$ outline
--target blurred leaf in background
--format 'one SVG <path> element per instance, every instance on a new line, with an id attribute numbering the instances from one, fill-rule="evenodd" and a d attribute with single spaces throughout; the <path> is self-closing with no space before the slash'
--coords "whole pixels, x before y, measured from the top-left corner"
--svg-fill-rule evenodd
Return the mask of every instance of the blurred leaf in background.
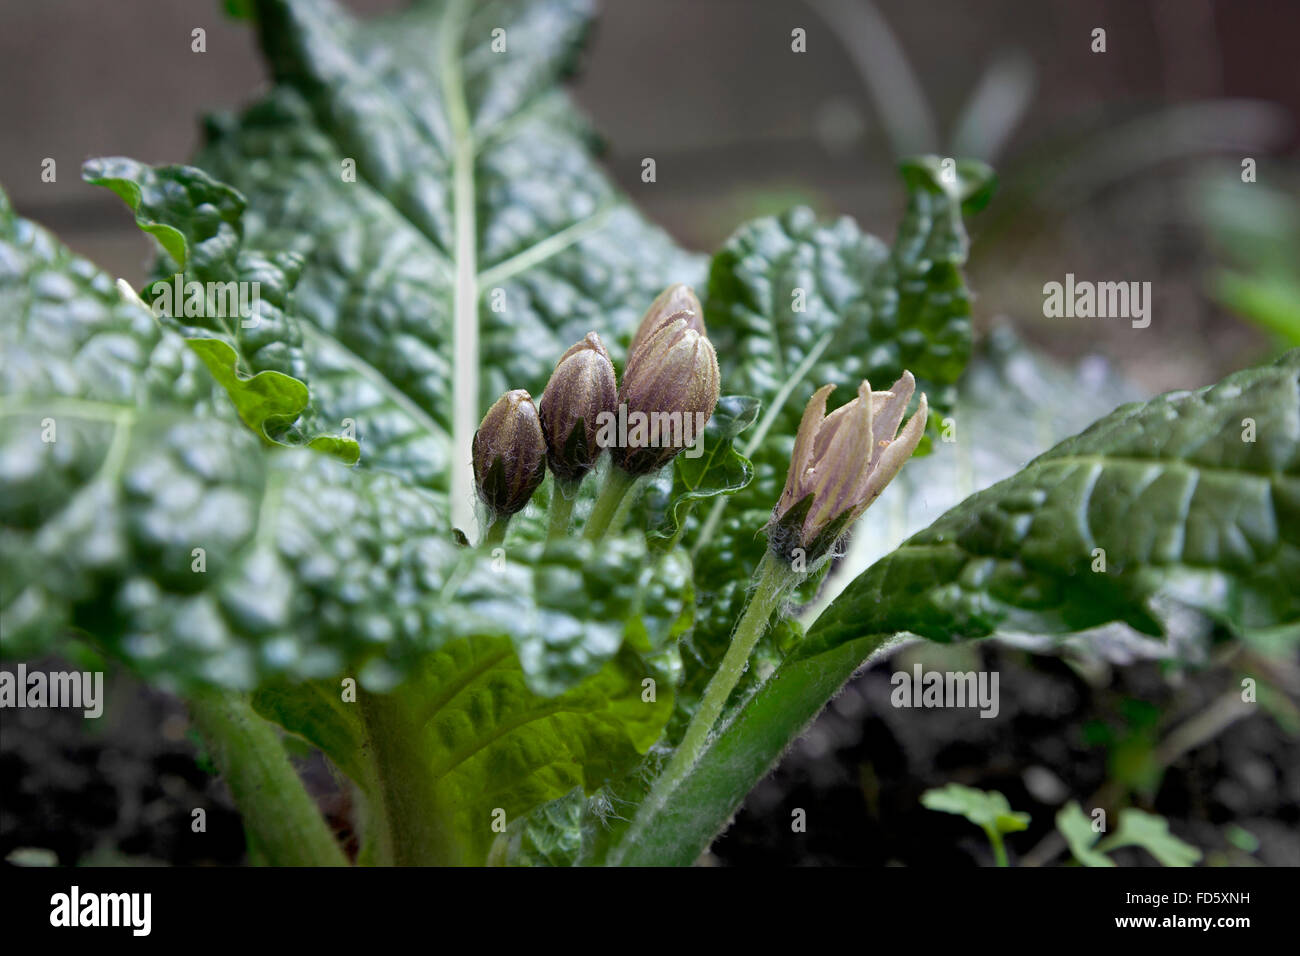
<path id="1" fill-rule="evenodd" d="M 1249 172 L 1251 180 L 1260 173 L 1243 167 L 1242 176 L 1208 176 L 1196 184 L 1192 201 L 1223 264 L 1208 277 L 1209 293 L 1219 304 L 1269 333 L 1278 352 L 1300 344 L 1300 204 L 1294 182 L 1279 187 L 1255 181 L 1244 181 Z"/>

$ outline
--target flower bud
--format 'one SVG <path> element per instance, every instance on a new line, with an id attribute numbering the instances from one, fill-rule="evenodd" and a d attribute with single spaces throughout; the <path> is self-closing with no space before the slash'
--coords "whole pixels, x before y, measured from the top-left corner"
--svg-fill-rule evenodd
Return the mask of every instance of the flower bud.
<path id="1" fill-rule="evenodd" d="M 707 335 L 703 319 L 703 309 L 693 290 L 685 284 L 677 283 L 664 290 L 654 301 L 645 313 L 630 345 L 627 354 L 630 358 L 642 344 L 662 326 L 669 321 L 681 317 L 682 313 L 689 313 L 688 327 L 693 328 L 702 335 Z"/>
<path id="2" fill-rule="evenodd" d="M 567 350 L 557 363 L 539 403 L 540 422 L 546 441 L 550 466 L 560 483 L 570 485 L 580 482 L 594 465 L 603 449 L 596 440 L 602 413 L 617 415 L 618 392 L 615 372 L 608 353 L 596 333 L 590 332 L 583 341 Z"/>
<path id="3" fill-rule="evenodd" d="M 615 461 L 625 472 L 641 476 L 662 467 L 682 450 L 699 439 L 719 397 L 720 377 L 715 351 L 708 339 L 693 327 L 691 316 L 679 315 L 665 322 L 629 357 L 620 392 L 620 418 L 626 417 L 626 429 L 614 452 Z"/>
<path id="4" fill-rule="evenodd" d="M 826 417 L 825 406 L 832 384 L 819 389 L 809 401 L 798 430 L 786 484 L 768 526 L 770 547 L 785 559 L 796 549 L 802 549 L 809 564 L 824 556 L 883 490 L 913 453 L 924 433 L 928 410 L 926 396 L 922 393 L 917 410 L 900 433 L 898 428 L 916 387 L 912 374 L 906 371 L 888 392 L 873 392 L 866 380 L 860 384 L 857 398 Z"/>
<path id="5" fill-rule="evenodd" d="M 544 478 L 546 465 L 546 447 L 537 410 L 527 390 L 517 389 L 505 393 L 487 412 L 474 436 L 472 445 L 473 463 L 477 492 L 495 518 L 506 518 L 522 510 Z"/>

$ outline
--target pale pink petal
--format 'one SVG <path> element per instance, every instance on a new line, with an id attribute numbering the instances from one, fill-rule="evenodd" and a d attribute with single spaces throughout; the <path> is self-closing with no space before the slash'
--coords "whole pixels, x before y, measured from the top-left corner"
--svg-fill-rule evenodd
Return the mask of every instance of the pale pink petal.
<path id="1" fill-rule="evenodd" d="M 910 402 L 915 389 L 915 381 L 910 371 L 906 371 L 890 389 L 891 398 L 882 410 L 878 408 L 873 424 L 876 442 L 883 440 L 892 441 L 896 435 L 906 409 Z"/>
<path id="2" fill-rule="evenodd" d="M 865 381 L 860 385 L 858 398 L 848 406 L 824 453 L 817 458 L 816 497 L 805 526 L 805 537 L 811 537 L 841 513 L 852 507 L 853 501 L 850 497 L 870 462 L 873 445 L 871 386 Z"/>
<path id="3" fill-rule="evenodd" d="M 804 487 L 805 478 L 813 463 L 813 450 L 816 437 L 824 422 L 826 400 L 836 386 L 828 384 L 817 390 L 806 405 L 797 433 L 786 484 L 778 503 L 777 514 L 782 516 L 807 493 Z"/>
<path id="4" fill-rule="evenodd" d="M 870 475 L 870 479 L 854 507 L 854 520 L 866 509 L 893 479 L 912 455 L 924 434 L 928 413 L 928 403 L 926 395 L 921 393 L 918 408 L 896 439 L 883 449 Z"/>

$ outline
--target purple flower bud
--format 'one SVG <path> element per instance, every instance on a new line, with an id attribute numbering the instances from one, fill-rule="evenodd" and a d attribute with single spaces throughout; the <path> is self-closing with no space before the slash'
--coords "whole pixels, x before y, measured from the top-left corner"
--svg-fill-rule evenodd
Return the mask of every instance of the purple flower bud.
<path id="1" fill-rule="evenodd" d="M 717 403 L 720 389 L 720 378 L 715 351 L 708 339 L 693 326 L 693 316 L 679 315 L 666 321 L 631 354 L 623 376 L 620 403 L 625 406 L 628 425 L 624 441 L 618 443 L 613 453 L 617 465 L 632 475 L 643 475 L 660 468 L 699 438 Z"/>
<path id="2" fill-rule="evenodd" d="M 537 410 L 527 390 L 517 389 L 505 393 L 487 412 L 474 436 L 472 445 L 473 467 L 478 495 L 496 518 L 508 517 L 522 510 L 545 477 L 547 449 Z"/>
<path id="3" fill-rule="evenodd" d="M 617 414 L 618 393 L 615 372 L 608 353 L 596 333 L 590 332 L 583 340 L 566 351 L 557 364 L 539 403 L 540 423 L 547 442 L 549 465 L 559 481 L 570 486 L 580 482 L 594 465 L 603 449 L 596 440 L 602 413 Z"/>

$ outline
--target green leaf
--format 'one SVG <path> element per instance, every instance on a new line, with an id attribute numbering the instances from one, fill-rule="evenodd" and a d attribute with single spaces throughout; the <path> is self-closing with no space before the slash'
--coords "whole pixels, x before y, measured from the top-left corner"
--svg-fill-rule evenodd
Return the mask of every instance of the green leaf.
<path id="1" fill-rule="evenodd" d="M 184 335 L 231 399 L 243 422 L 270 442 L 303 443 L 353 464 L 360 455 L 356 441 L 322 432 L 315 410 L 309 410 L 308 365 L 289 295 L 302 263 L 295 254 L 267 255 L 242 247 L 242 220 L 246 203 L 237 191 L 191 166 L 152 167 L 121 157 L 88 161 L 83 168 L 83 179 L 115 191 L 135 214 L 137 225 L 159 241 L 163 254 L 145 296 L 156 315 Z"/>
<path id="2" fill-rule="evenodd" d="M 5 356 L 0 460 L 5 653 L 38 650 L 69 626 L 83 628 L 147 676 L 177 685 L 195 682 L 249 688 L 264 680 L 358 674 L 375 686 L 396 682 L 421 655 L 461 636 L 499 635 L 513 641 L 538 692 L 554 695 L 600 669 L 626 641 L 648 654 L 663 654 L 689 618 L 690 573 L 679 552 L 650 562 L 641 536 L 612 539 L 600 550 L 585 542 L 511 547 L 499 574 L 491 556 L 460 550 L 447 529 L 444 497 L 380 471 L 350 470 L 297 449 L 265 449 L 213 400 L 211 381 L 179 335 L 159 327 L 137 300 L 123 298 L 111 280 L 12 213 L 6 201 L 0 212 L 0 299 Z"/>
<path id="3" fill-rule="evenodd" d="M 753 470 L 750 461 L 735 450 L 734 443 L 738 436 L 753 424 L 759 414 L 759 401 L 750 396 L 722 396 L 705 429 L 700 454 L 695 457 L 686 452 L 676 456 L 672 469 L 664 469 L 646 493 L 647 522 L 654 536 L 673 540 L 684 526 L 685 517 L 696 502 L 740 491 L 752 480 Z"/>
<path id="4" fill-rule="evenodd" d="M 676 653 L 672 642 L 689 623 L 693 596 L 689 565 L 680 551 L 651 558 L 641 535 L 609 537 L 597 544 L 578 538 L 509 547 L 499 555 L 476 554 L 467 558 L 458 574 L 454 604 L 446 602 L 434 624 L 444 638 L 498 634 L 511 638 L 531 690 L 543 696 L 555 696 L 596 671 L 615 656 L 625 642 L 640 651 Z"/>
<path id="5" fill-rule="evenodd" d="M 582 847 L 583 824 L 586 804 L 580 791 L 575 791 L 565 797 L 545 805 L 516 825 L 510 835 L 507 853 L 507 864 L 514 866 L 575 866 L 578 862 Z"/>
<path id="6" fill-rule="evenodd" d="M 429 859 L 481 863 L 493 838 L 491 811 L 500 806 L 513 820 L 579 786 L 591 793 L 628 771 L 659 736 L 672 709 L 676 637 L 690 614 L 690 574 L 679 551 L 650 560 L 642 537 L 511 547 L 500 573 L 490 567 L 496 556 L 461 550 L 448 532 L 442 495 L 377 470 L 351 469 L 302 449 L 266 447 L 213 398 L 212 382 L 180 335 L 159 326 L 134 297 L 123 297 L 111 280 L 12 213 L 6 199 L 0 207 L 0 343 L 21 364 L 4 364 L 0 428 L 0 607 L 4 656 L 39 654 L 74 628 L 162 685 L 190 691 L 207 684 L 254 688 L 257 710 L 318 745 L 369 793 L 413 775 L 438 829 Z M 380 700 L 378 725 L 342 697 L 344 676 L 358 682 L 363 709 Z M 404 681 L 402 693 L 380 693 Z"/>
<path id="7" fill-rule="evenodd" d="M 1224 835 L 1226 840 L 1233 846 L 1244 853 L 1253 854 L 1260 848 L 1261 842 L 1252 832 L 1236 824 L 1232 824 L 1225 829 Z"/>
<path id="8" fill-rule="evenodd" d="M 1092 822 L 1084 813 L 1076 801 L 1071 801 L 1056 814 L 1056 827 L 1065 839 L 1074 858 L 1082 865 L 1092 867 L 1114 867 L 1115 863 L 1108 857 L 1092 848 L 1100 835 L 1093 829 Z"/>
<path id="9" fill-rule="evenodd" d="M 921 802 L 927 809 L 961 816 L 983 829 L 1003 834 L 1024 831 L 1032 820 L 1028 813 L 1012 811 L 1006 797 L 998 791 L 985 791 L 951 783 L 943 787 L 928 790 L 921 795 Z"/>
<path id="10" fill-rule="evenodd" d="M 379 436 L 364 407 L 354 413 L 367 462 L 451 479 L 453 527 L 470 528 L 469 442 L 483 412 L 503 390 L 523 387 L 539 395 L 558 355 L 595 329 L 618 359 L 643 311 L 661 289 L 675 281 L 696 282 L 703 267 L 633 211 L 594 161 L 587 127 L 555 84 L 574 68 L 591 9 L 587 0 L 475 3 L 432 0 L 387 17 L 361 22 L 327 0 L 262 0 L 257 5 L 259 38 L 277 84 L 267 99 L 239 116 L 211 119 L 199 163 L 247 196 L 246 238 L 259 247 L 297 251 L 305 262 L 296 294 L 297 309 L 340 366 L 340 390 L 364 377 L 387 400 L 385 418 L 414 409 L 421 433 L 451 436 L 432 466 L 399 447 L 416 428 L 399 423 Z M 313 397 L 330 407 L 346 403 L 331 376 L 312 376 Z M 496 28 L 506 31 L 506 52 L 490 49 Z"/>
<path id="11" fill-rule="evenodd" d="M 398 668 L 428 646 L 421 625 L 426 603 L 460 558 L 442 525 L 443 501 L 376 472 L 357 475 L 326 458 L 292 450 L 273 456 L 213 396 L 212 380 L 180 336 L 161 328 L 137 301 L 123 298 L 109 278 L 73 256 L 41 230 L 15 217 L 6 200 L 0 210 L 0 332 L 6 357 L 0 427 L 0 568 L 0 608 L 6 656 L 39 653 L 77 627 L 148 677 L 173 687 L 204 682 L 244 688 L 276 675 L 321 676 L 379 661 Z"/>
<path id="12" fill-rule="evenodd" d="M 900 168 L 908 193 L 908 205 L 892 247 L 864 232 L 848 217 L 824 225 L 806 208 L 744 225 L 712 260 L 705 306 L 710 336 L 716 344 L 723 375 L 729 386 L 760 398 L 773 421 L 767 432 L 763 458 L 776 468 L 778 490 L 805 402 L 816 388 L 828 383 L 845 386 L 830 404 L 844 404 L 864 378 L 885 389 L 906 369 L 914 373 L 919 391 L 927 391 L 937 424 L 956 398 L 953 386 L 967 363 L 971 350 L 970 297 L 961 272 L 969 246 L 962 219 L 963 199 L 992 191 L 992 171 L 978 162 L 957 164 L 962 175 L 950 184 L 934 156 L 905 160 Z"/>
<path id="13" fill-rule="evenodd" d="M 1138 846 L 1146 850 L 1163 866 L 1179 867 L 1192 866 L 1202 858 L 1200 850 L 1172 835 L 1169 831 L 1168 822 L 1162 817 L 1131 808 L 1126 808 L 1119 813 L 1119 826 L 1113 834 L 1100 842 L 1096 848 L 1100 851 L 1108 851 L 1125 846 Z"/>
<path id="14" fill-rule="evenodd" d="M 360 704 L 336 703 L 338 688 L 312 685 L 260 693 L 254 702 L 260 712 L 322 748 L 358 783 L 371 801 L 392 802 L 387 780 L 400 778 L 405 792 L 420 794 L 418 812 L 428 817 L 432 829 L 419 860 L 460 865 L 484 863 L 495 837 L 494 814 L 504 810 L 506 823 L 522 820 L 533 808 L 564 796 L 576 787 L 592 794 L 635 762 L 658 737 L 673 705 L 669 687 L 646 701 L 643 680 L 661 675 L 630 650 L 622 651 L 591 676 L 560 695 L 546 698 L 532 692 L 508 639 L 477 637 L 451 642 L 422 658 L 410 681 L 393 694 L 362 694 Z M 379 847 L 378 862 L 408 862 L 406 846 Z M 372 750 L 380 775 L 357 763 L 359 754 Z M 382 844 L 383 834 L 368 835 Z"/>
<path id="15" fill-rule="evenodd" d="M 1229 270 L 1221 270 L 1213 281 L 1212 291 L 1215 298 L 1225 307 L 1241 315 L 1276 336 L 1285 347 L 1300 347 L 1300 281 L 1292 274 L 1249 275 Z"/>
<path id="16" fill-rule="evenodd" d="M 1116 863 L 1105 853 L 1124 846 L 1138 846 L 1148 851 L 1162 866 L 1192 866 L 1202 858 L 1201 850 L 1171 835 L 1165 818 L 1133 808 L 1125 808 L 1119 812 L 1119 825 L 1113 834 L 1099 841 L 1099 834 L 1093 830 L 1091 822 L 1074 800 L 1060 810 L 1056 818 L 1057 828 L 1065 838 L 1072 854 L 1082 865 L 1093 867 L 1114 867 Z"/>

